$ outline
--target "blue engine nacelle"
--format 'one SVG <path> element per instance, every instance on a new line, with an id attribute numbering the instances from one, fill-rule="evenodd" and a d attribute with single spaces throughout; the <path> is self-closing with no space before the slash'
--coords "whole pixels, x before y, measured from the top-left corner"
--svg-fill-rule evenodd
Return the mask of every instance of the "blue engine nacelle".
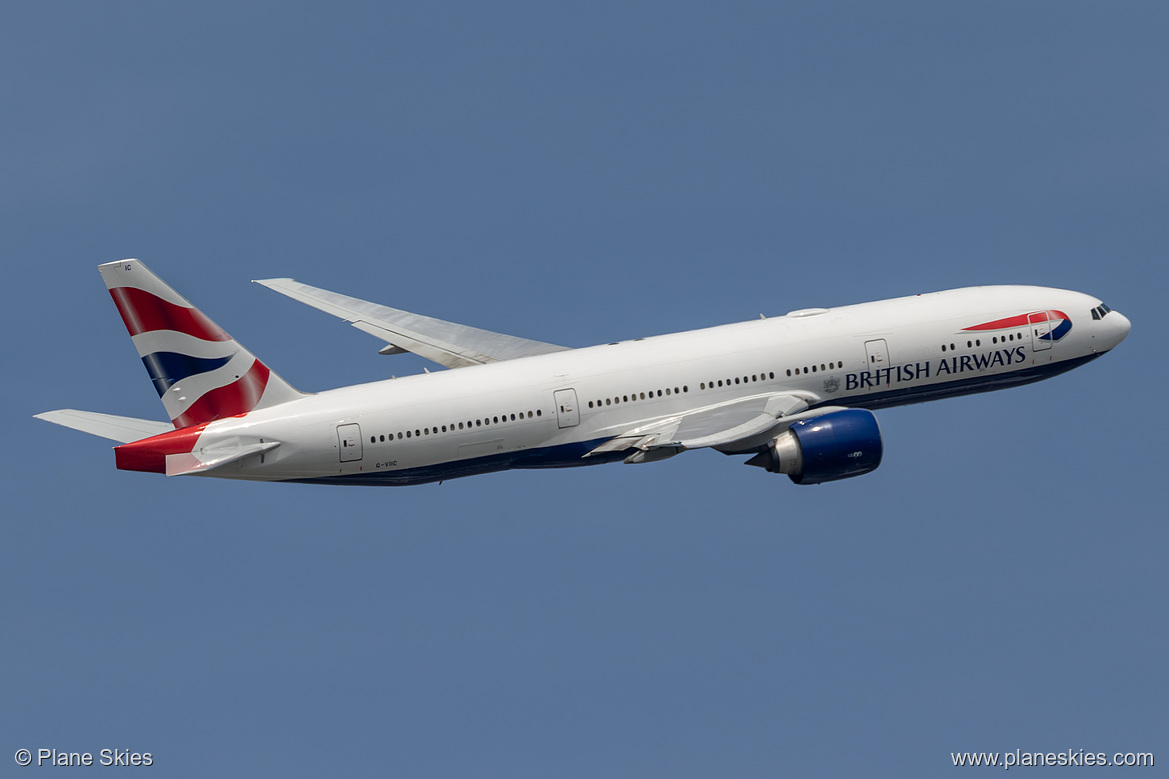
<path id="1" fill-rule="evenodd" d="M 796 484 L 815 484 L 863 475 L 876 469 L 881 462 L 883 447 L 879 428 L 875 417 L 870 411 L 859 409 L 848 409 L 794 422 L 791 427 L 771 442 L 764 451 L 747 461 L 747 464 L 762 467 L 772 473 L 786 473 Z"/>

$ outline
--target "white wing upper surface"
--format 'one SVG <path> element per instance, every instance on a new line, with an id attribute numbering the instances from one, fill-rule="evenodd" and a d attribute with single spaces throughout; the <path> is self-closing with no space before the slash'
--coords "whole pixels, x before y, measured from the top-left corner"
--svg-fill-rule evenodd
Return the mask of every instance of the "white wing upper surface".
<path id="1" fill-rule="evenodd" d="M 359 329 L 381 339 L 391 345 L 383 353 L 408 351 L 450 368 L 504 361 L 529 356 L 565 351 L 566 347 L 506 335 L 392 308 L 300 283 L 292 278 L 260 280 L 256 282 L 284 295 L 343 319 Z"/>

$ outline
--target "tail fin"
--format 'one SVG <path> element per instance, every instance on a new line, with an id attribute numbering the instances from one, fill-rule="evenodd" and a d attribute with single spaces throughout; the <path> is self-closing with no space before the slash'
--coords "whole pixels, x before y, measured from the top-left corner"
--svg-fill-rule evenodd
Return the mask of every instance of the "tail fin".
<path id="1" fill-rule="evenodd" d="M 175 428 L 184 428 L 280 404 L 303 396 L 157 276 L 138 260 L 129 259 L 100 265 L 99 270 Z"/>

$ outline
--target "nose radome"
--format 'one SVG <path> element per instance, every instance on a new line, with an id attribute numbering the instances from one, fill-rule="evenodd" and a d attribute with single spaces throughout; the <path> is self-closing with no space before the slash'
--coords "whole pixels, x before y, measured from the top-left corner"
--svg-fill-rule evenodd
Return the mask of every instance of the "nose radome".
<path id="1" fill-rule="evenodd" d="M 1119 335 L 1118 336 L 1117 343 L 1125 339 L 1131 330 L 1131 323 L 1128 318 L 1118 312 L 1111 312 L 1117 315 L 1116 316 L 1117 320 L 1114 325 L 1118 330 Z"/>
<path id="2" fill-rule="evenodd" d="M 1104 337 L 1106 350 L 1113 348 L 1124 340 L 1131 330 L 1131 323 L 1129 319 L 1115 310 L 1111 310 L 1106 316 L 1103 322 L 1106 328 L 1105 336 Z"/>

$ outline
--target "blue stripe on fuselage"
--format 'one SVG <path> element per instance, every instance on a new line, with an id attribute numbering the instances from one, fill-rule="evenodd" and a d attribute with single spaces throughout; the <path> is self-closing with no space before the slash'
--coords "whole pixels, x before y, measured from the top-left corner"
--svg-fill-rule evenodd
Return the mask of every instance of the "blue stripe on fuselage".
<path id="1" fill-rule="evenodd" d="M 1050 332 L 1040 336 L 1040 340 L 1057 341 L 1061 339 L 1070 331 L 1072 324 L 1069 320 L 1064 320 Z"/>
<path id="2" fill-rule="evenodd" d="M 477 458 L 439 463 L 422 467 L 388 471 L 365 472 L 318 478 L 287 480 L 296 483 L 379 486 L 406 486 L 514 469 L 536 469 L 578 467 L 623 460 L 628 452 L 610 452 L 586 458 L 587 453 L 609 439 L 605 437 L 593 440 L 491 455 Z"/>
<path id="3" fill-rule="evenodd" d="M 1009 372 L 977 376 L 950 381 L 853 395 L 842 398 L 824 400 L 812 407 L 838 405 L 858 408 L 877 409 L 985 392 L 1025 385 L 1061 374 L 1093 360 L 1106 352 L 1102 352 L 1086 356 Z"/>

